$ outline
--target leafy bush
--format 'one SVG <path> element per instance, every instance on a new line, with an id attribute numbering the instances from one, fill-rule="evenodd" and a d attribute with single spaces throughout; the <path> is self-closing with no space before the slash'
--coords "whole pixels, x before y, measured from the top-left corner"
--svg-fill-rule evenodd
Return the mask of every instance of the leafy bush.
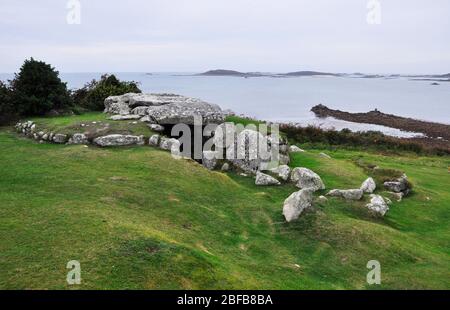
<path id="1" fill-rule="evenodd" d="M 26 60 L 20 69 L 20 71 L 11 82 L 12 100 L 15 111 L 21 115 L 43 115 L 52 110 L 64 110 L 70 108 L 72 102 L 66 84 L 61 81 L 59 77 L 59 72 L 49 65 L 44 62 L 32 59 Z"/>
<path id="2" fill-rule="evenodd" d="M 126 93 L 141 93 L 141 91 L 138 87 L 136 82 L 132 81 L 131 82 L 121 81 L 114 75 L 103 75 L 99 81 L 94 80 L 87 84 L 82 88 L 77 90 L 72 93 L 72 97 L 76 105 L 80 106 L 89 110 L 100 111 L 104 109 L 104 101 L 107 97 L 115 95 L 122 95 Z"/>
<path id="3" fill-rule="evenodd" d="M 4 83 L 0 81 L 0 126 L 2 125 L 6 125 L 10 123 L 17 118 L 17 114 L 12 103 L 11 98 L 11 92 L 9 88 Z"/>

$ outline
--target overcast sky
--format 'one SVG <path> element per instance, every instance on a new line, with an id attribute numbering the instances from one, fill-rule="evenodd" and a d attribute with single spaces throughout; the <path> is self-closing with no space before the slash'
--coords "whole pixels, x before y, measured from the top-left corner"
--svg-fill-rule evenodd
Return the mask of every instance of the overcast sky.
<path id="1" fill-rule="evenodd" d="M 183 71 L 201 71 L 217 68 L 233 69 L 243 71 L 269 71 L 278 72 L 304 70 L 316 70 L 338 72 L 398 73 L 450 73 L 450 0 L 379 0 L 381 7 L 381 25 L 372 25 L 367 22 L 367 0 L 135 0 L 118 1 L 106 0 L 81 0 L 81 25 L 67 24 L 67 0 L 0 0 L 0 72 L 16 72 L 24 59 L 31 57 L 49 62 L 62 72 L 126 71 L 130 72 Z"/>

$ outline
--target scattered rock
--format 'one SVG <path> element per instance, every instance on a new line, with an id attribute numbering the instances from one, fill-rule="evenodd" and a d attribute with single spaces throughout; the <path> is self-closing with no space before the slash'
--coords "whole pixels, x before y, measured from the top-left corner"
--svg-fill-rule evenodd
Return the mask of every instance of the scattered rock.
<path id="1" fill-rule="evenodd" d="M 269 170 L 273 173 L 275 174 L 280 178 L 285 181 L 288 181 L 289 179 L 291 170 L 289 166 L 285 165 L 281 165 L 277 167 Z"/>
<path id="2" fill-rule="evenodd" d="M 155 123 L 155 121 L 148 115 L 141 117 L 140 120 L 142 122 L 151 123 Z"/>
<path id="3" fill-rule="evenodd" d="M 160 142 L 160 135 L 156 134 L 154 135 L 152 135 L 149 139 L 149 145 L 151 146 L 155 146 L 155 147 L 159 146 Z"/>
<path id="4" fill-rule="evenodd" d="M 287 222 L 293 221 L 299 218 L 303 211 L 311 206 L 313 198 L 313 189 L 302 189 L 301 191 L 295 192 L 288 197 L 284 202 L 283 209 L 283 214 Z"/>
<path id="5" fill-rule="evenodd" d="M 97 145 L 102 147 L 117 146 L 141 145 L 145 144 L 144 143 L 144 137 L 142 136 L 124 135 L 116 134 L 112 134 L 114 135 L 109 135 L 96 138 L 93 142 Z"/>
<path id="6" fill-rule="evenodd" d="M 301 168 L 297 167 L 292 170 L 291 175 L 291 181 L 297 184 L 296 185 L 296 186 L 302 189 L 310 188 L 314 191 L 325 189 L 325 186 L 320 177 L 320 176 L 311 170 L 306 168 Z"/>
<path id="7" fill-rule="evenodd" d="M 117 121 L 122 120 L 132 120 L 139 119 L 142 117 L 138 115 L 127 114 L 129 115 L 114 115 L 108 118 L 111 120 Z"/>
<path id="8" fill-rule="evenodd" d="M 401 197 L 407 196 L 409 193 L 411 189 L 406 175 L 403 175 L 403 176 L 393 181 L 389 181 L 384 183 L 384 187 L 389 191 L 396 193 L 401 193 L 404 195 Z"/>
<path id="9" fill-rule="evenodd" d="M 331 156 L 327 155 L 329 154 L 324 153 L 320 153 L 319 156 L 324 158 L 331 159 Z"/>
<path id="10" fill-rule="evenodd" d="M 360 189 L 365 193 L 369 193 L 370 194 L 374 192 L 376 188 L 376 184 L 373 178 L 371 177 L 368 178 L 368 179 L 363 182 Z"/>
<path id="11" fill-rule="evenodd" d="M 217 154 L 215 151 L 203 151 L 202 156 L 202 165 L 209 170 L 214 170 L 216 167 L 218 163 L 217 159 L 218 155 Z"/>
<path id="12" fill-rule="evenodd" d="M 302 149 L 295 145 L 291 145 L 289 149 L 289 152 L 293 153 L 304 152 L 306 151 Z"/>
<path id="13" fill-rule="evenodd" d="M 271 176 L 258 171 L 256 174 L 256 179 L 255 184 L 258 185 L 262 186 L 273 185 L 280 185 L 280 182 L 276 179 Z"/>
<path id="14" fill-rule="evenodd" d="M 364 192 L 360 189 L 353 189 L 345 190 L 333 189 L 327 194 L 328 196 L 341 197 L 346 199 L 347 200 L 360 200 L 363 196 Z"/>
<path id="15" fill-rule="evenodd" d="M 388 205 L 383 198 L 379 195 L 373 195 L 372 193 L 370 203 L 365 206 L 373 213 L 378 216 L 383 216 L 389 211 L 389 207 Z"/>
<path id="16" fill-rule="evenodd" d="M 89 143 L 88 139 L 86 135 L 81 133 L 76 133 L 70 138 L 68 144 L 87 144 Z"/>
<path id="17" fill-rule="evenodd" d="M 171 138 L 161 137 L 160 141 L 160 145 L 159 145 L 161 149 L 171 151 L 173 155 L 174 154 L 176 155 L 180 154 L 180 143 L 177 139 L 173 138 Z"/>
<path id="18" fill-rule="evenodd" d="M 55 134 L 53 137 L 53 142 L 60 144 L 63 144 L 67 142 L 68 140 L 68 139 L 67 135 L 63 134 Z"/>
<path id="19" fill-rule="evenodd" d="M 161 125 L 157 124 L 149 124 L 148 127 L 152 130 L 156 132 L 162 132 L 166 129 Z"/>
<path id="20" fill-rule="evenodd" d="M 224 163 L 221 168 L 221 171 L 225 171 L 223 172 L 229 171 L 230 167 L 231 166 L 227 163 Z"/>

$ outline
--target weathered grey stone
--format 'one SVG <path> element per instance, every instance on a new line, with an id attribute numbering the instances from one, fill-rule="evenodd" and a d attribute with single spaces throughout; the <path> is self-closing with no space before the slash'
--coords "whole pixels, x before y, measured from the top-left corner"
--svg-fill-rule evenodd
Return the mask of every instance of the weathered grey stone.
<path id="1" fill-rule="evenodd" d="M 310 169 L 297 167 L 292 170 L 291 175 L 291 181 L 295 183 L 297 187 L 304 189 L 306 188 L 310 188 L 314 190 L 315 191 L 325 189 L 325 186 L 319 175 L 318 175 Z"/>
<path id="2" fill-rule="evenodd" d="M 157 124 L 149 124 L 148 127 L 153 131 L 158 132 L 162 132 L 166 129 L 161 125 Z"/>
<path id="3" fill-rule="evenodd" d="M 119 121 L 120 120 L 132 120 L 139 119 L 142 117 L 139 115 L 127 114 L 129 115 L 114 115 L 108 118 L 111 120 Z"/>
<path id="4" fill-rule="evenodd" d="M 68 140 L 68 136 L 64 134 L 55 134 L 53 137 L 53 142 L 60 144 L 63 144 L 67 142 Z"/>
<path id="5" fill-rule="evenodd" d="M 272 185 L 280 185 L 280 182 L 276 179 L 271 176 L 258 171 L 256 174 L 256 178 L 255 183 L 257 185 L 263 186 Z"/>
<path id="6" fill-rule="evenodd" d="M 352 189 L 346 190 L 332 189 L 327 195 L 336 197 L 340 197 L 344 198 L 348 200 L 360 200 L 363 196 L 364 192 L 360 189 Z"/>
<path id="7" fill-rule="evenodd" d="M 313 198 L 313 189 L 302 189 L 301 191 L 295 192 L 288 197 L 284 202 L 283 209 L 283 214 L 287 222 L 293 221 L 299 218 L 303 211 L 311 206 Z"/>
<path id="8" fill-rule="evenodd" d="M 374 192 L 376 188 L 376 184 L 373 178 L 369 177 L 368 179 L 363 182 L 360 188 L 365 193 L 370 193 L 370 194 Z"/>
<path id="9" fill-rule="evenodd" d="M 216 167 L 218 163 L 217 157 L 218 157 L 217 153 L 214 151 L 203 151 L 202 156 L 202 165 L 209 170 L 214 170 Z"/>
<path id="10" fill-rule="evenodd" d="M 152 135 L 149 139 L 149 145 L 152 146 L 159 146 L 160 140 L 160 135 L 156 134 L 154 135 Z"/>
<path id="11" fill-rule="evenodd" d="M 70 138 L 68 144 L 87 144 L 89 143 L 88 139 L 86 135 L 82 133 L 76 133 Z"/>
<path id="12" fill-rule="evenodd" d="M 177 139 L 173 138 L 171 138 L 161 137 L 160 142 L 160 147 L 161 149 L 170 151 L 174 154 L 179 154 L 180 143 Z"/>
<path id="13" fill-rule="evenodd" d="M 374 214 L 378 216 L 383 216 L 389 211 L 389 207 L 388 205 L 383 198 L 379 195 L 371 195 L 371 199 L 370 203 L 365 206 Z"/>
<path id="14" fill-rule="evenodd" d="M 291 170 L 289 166 L 285 165 L 281 165 L 277 167 L 269 170 L 276 175 L 280 178 L 285 181 L 288 181 L 289 179 Z"/>
<path id="15" fill-rule="evenodd" d="M 285 155 L 280 153 L 278 156 L 278 160 L 280 165 L 288 165 L 290 163 L 290 159 L 289 155 Z"/>
<path id="16" fill-rule="evenodd" d="M 293 153 L 304 152 L 305 152 L 304 150 L 295 145 L 291 145 L 289 149 L 289 152 Z"/>
<path id="17" fill-rule="evenodd" d="M 102 147 L 117 146 L 141 145 L 145 144 L 144 143 L 144 137 L 142 136 L 124 135 L 116 134 L 112 134 L 114 135 L 109 135 L 96 138 L 94 141 L 95 144 Z"/>
<path id="18" fill-rule="evenodd" d="M 108 97 L 105 101 L 105 113 L 120 114 L 130 114 L 143 116 L 148 115 L 157 123 L 162 125 L 167 124 L 175 124 L 182 123 L 190 125 L 194 124 L 194 116 L 199 116 L 204 124 L 211 123 L 222 123 L 224 119 L 224 115 L 219 106 L 201 101 L 202 100 L 171 94 L 130 94 L 132 93 L 121 96 L 114 96 Z"/>
<path id="19" fill-rule="evenodd" d="M 222 171 L 229 171 L 230 167 L 231 166 L 227 163 L 224 163 L 221 168 Z"/>
<path id="20" fill-rule="evenodd" d="M 400 178 L 395 181 L 386 182 L 384 183 L 384 187 L 388 190 L 393 192 L 398 193 L 406 191 L 408 188 L 407 184 L 406 179 L 402 178 Z"/>
<path id="21" fill-rule="evenodd" d="M 237 135 L 234 145 L 230 145 L 226 152 L 227 158 L 234 165 L 248 173 L 255 173 L 256 171 L 261 169 L 261 164 L 267 160 L 270 154 L 261 154 L 260 150 L 257 145 L 260 143 L 268 143 L 264 136 L 260 133 L 256 131 L 245 129 Z"/>
<path id="22" fill-rule="evenodd" d="M 324 158 L 331 159 L 331 158 L 332 157 L 327 154 L 322 152 L 322 153 L 319 154 L 319 156 Z"/>
<path id="23" fill-rule="evenodd" d="M 148 115 L 141 117 L 140 120 L 142 122 L 148 123 L 152 123 L 152 124 L 156 122 Z"/>

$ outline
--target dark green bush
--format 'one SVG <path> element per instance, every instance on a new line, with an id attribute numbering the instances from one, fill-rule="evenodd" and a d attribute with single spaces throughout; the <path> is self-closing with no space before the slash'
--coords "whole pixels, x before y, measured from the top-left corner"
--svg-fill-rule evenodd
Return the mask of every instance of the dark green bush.
<path id="1" fill-rule="evenodd" d="M 26 60 L 20 69 L 20 71 L 11 82 L 12 100 L 15 111 L 21 115 L 43 115 L 52 110 L 61 110 L 70 109 L 72 102 L 66 84 L 61 81 L 59 77 L 59 72 L 49 65 L 44 62 L 32 59 Z"/>
<path id="2" fill-rule="evenodd" d="M 107 97 L 115 95 L 122 95 L 126 93 L 141 93 L 141 91 L 138 87 L 136 82 L 132 81 L 130 82 L 118 80 L 115 75 L 103 75 L 99 81 L 94 80 L 87 84 L 82 88 L 72 92 L 72 97 L 76 105 L 90 110 L 99 111 L 104 110 L 104 101 Z"/>
<path id="3" fill-rule="evenodd" d="M 446 149 L 435 147 L 424 148 L 424 146 L 414 141 L 387 136 L 379 132 L 374 131 L 362 132 L 352 132 L 348 129 L 344 129 L 340 131 L 330 130 L 324 130 L 318 127 L 312 126 L 304 127 L 300 127 L 289 125 L 280 125 L 280 131 L 284 133 L 291 142 L 324 147 L 330 147 L 343 146 L 353 148 L 367 148 L 390 152 L 402 151 L 413 152 L 418 154 L 425 153 L 429 153 L 439 155 L 448 155 L 450 151 Z"/>
<path id="4" fill-rule="evenodd" d="M 17 114 L 12 103 L 11 96 L 11 92 L 9 88 L 1 81 L 0 82 L 0 126 L 9 124 L 14 121 L 17 117 Z"/>

